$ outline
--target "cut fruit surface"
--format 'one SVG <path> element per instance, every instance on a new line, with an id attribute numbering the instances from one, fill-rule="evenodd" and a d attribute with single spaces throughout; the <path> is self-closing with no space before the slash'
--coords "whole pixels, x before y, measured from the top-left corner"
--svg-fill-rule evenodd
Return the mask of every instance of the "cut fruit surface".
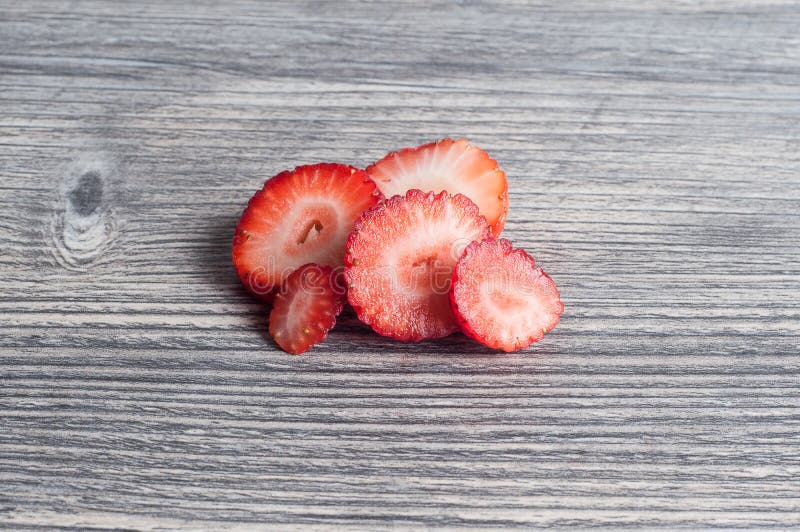
<path id="1" fill-rule="evenodd" d="M 289 275 L 275 295 L 269 319 L 269 331 L 273 339 L 283 350 L 293 354 L 300 354 L 326 338 L 328 331 L 334 327 L 337 317 L 342 311 L 345 300 L 345 288 L 333 268 L 316 264 L 305 264 Z"/>
<path id="2" fill-rule="evenodd" d="M 345 277 L 348 288 L 348 299 L 361 321 L 369 325 L 379 334 L 406 341 L 415 341 L 446 336 L 459 329 L 451 309 L 448 296 L 453 267 L 466 246 L 473 240 L 481 240 L 490 236 L 486 221 L 472 201 L 461 194 L 451 195 L 446 192 L 437 194 L 411 189 L 402 196 L 395 196 L 363 214 L 347 241 L 345 253 Z"/>
<path id="3" fill-rule="evenodd" d="M 535 265 L 533 257 L 521 249 L 514 249 L 507 239 L 489 240 L 471 243 L 454 268 L 450 297 L 452 309 L 464 333 L 489 347 L 506 351 L 517 351 L 539 340 L 558 323 L 564 308 L 557 287 L 551 278 Z"/>
<path id="4" fill-rule="evenodd" d="M 267 299 L 277 286 L 301 265 L 312 262 L 333 267 L 342 266 L 345 240 L 361 213 L 379 202 L 383 196 L 363 170 L 340 164 L 324 163 L 297 167 L 291 171 L 285 171 L 268 180 L 260 191 L 251 198 L 236 227 L 232 251 L 234 265 L 241 280 L 248 290 Z"/>
<path id="5" fill-rule="evenodd" d="M 367 174 L 372 178 L 386 197 L 405 194 L 410 189 L 438 192 L 446 191 L 452 194 L 463 194 L 473 201 L 487 220 L 495 237 L 502 231 L 506 218 L 508 206 L 507 183 L 505 174 L 498 166 L 497 162 L 481 149 L 472 145 L 465 139 L 444 139 L 439 141 L 390 153 L 366 169 Z"/>

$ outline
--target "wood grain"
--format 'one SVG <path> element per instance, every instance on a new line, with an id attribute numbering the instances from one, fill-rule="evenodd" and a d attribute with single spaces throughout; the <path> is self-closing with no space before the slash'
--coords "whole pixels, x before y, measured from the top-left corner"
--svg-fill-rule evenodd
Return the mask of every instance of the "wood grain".
<path id="1" fill-rule="evenodd" d="M 796 2 L 468 2 L 3 2 L 0 13 L 0 526 L 6 528 L 131 528 L 400 527 L 800 528 L 800 10 Z M 462 134 L 489 151 L 509 175 L 510 209 L 505 235 L 532 252 L 560 286 L 567 309 L 561 324 L 543 341 L 518 354 L 494 354 L 460 336 L 409 346 L 378 337 L 347 314 L 327 343 L 300 357 L 288 357 L 266 338 L 264 309 L 244 294 L 228 261 L 234 224 L 248 198 L 268 176 L 298 164 L 330 159 L 365 166 L 390 149 Z"/>

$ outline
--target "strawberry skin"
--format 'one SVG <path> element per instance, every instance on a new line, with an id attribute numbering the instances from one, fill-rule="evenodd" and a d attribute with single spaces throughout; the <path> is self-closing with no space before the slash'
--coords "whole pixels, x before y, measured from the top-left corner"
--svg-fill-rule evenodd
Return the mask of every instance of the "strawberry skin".
<path id="1" fill-rule="evenodd" d="M 301 265 L 311 262 L 336 268 L 342 266 L 345 240 L 361 213 L 375 205 L 382 199 L 381 193 L 363 170 L 341 164 L 324 163 L 297 167 L 293 170 L 280 173 L 267 181 L 262 188 L 251 198 L 238 223 L 233 241 L 232 253 L 233 263 L 242 282 L 249 291 L 266 299 L 270 298 L 276 287 Z"/>
<path id="2" fill-rule="evenodd" d="M 330 267 L 311 263 L 303 265 L 288 276 L 275 296 L 269 318 L 269 331 L 271 336 L 284 351 L 294 354 L 303 353 L 326 338 L 328 331 L 334 327 L 337 317 L 342 311 L 345 300 L 345 290 L 335 271 Z"/>
<path id="3" fill-rule="evenodd" d="M 494 236 L 498 237 L 504 226 L 508 208 L 507 182 L 505 173 L 498 167 L 498 163 L 485 152 L 464 139 L 446 139 L 390 153 L 366 169 L 367 174 L 372 178 L 385 196 L 401 195 L 410 189 L 438 192 L 446 191 L 452 194 L 460 193 L 471 199 L 479 208 L 481 214 L 485 216 Z"/>
<path id="4" fill-rule="evenodd" d="M 451 306 L 464 333 L 489 347 L 509 352 L 521 349 L 539 340 L 558 323 L 564 308 L 557 287 L 551 278 L 535 265 L 533 257 L 521 249 L 514 249 L 507 239 L 491 240 L 470 243 L 454 269 L 450 296 Z"/>
<path id="5" fill-rule="evenodd" d="M 459 326 L 450 307 L 448 294 L 454 265 L 469 242 L 491 237 L 486 221 L 474 203 L 464 195 L 427 192 L 411 189 L 402 196 L 394 196 L 363 214 L 347 240 L 345 252 L 345 277 L 348 288 L 348 299 L 360 320 L 382 335 L 405 341 L 415 341 L 446 336 L 458 330 Z"/>

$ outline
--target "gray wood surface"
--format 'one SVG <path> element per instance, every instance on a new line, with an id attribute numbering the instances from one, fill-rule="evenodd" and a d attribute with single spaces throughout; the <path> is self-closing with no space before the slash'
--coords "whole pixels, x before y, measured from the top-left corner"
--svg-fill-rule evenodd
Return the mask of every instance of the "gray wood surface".
<path id="1" fill-rule="evenodd" d="M 0 527 L 244 528 L 273 526 L 423 527 L 800 527 L 800 5 L 796 2 L 480 2 L 162 2 L 2 2 L 0 9 Z M 510 210 L 504 235 L 531 251 L 560 287 L 567 308 L 560 325 L 539 344 L 516 354 L 494 354 L 460 336 L 410 346 L 381 338 L 347 315 L 325 344 L 298 358 L 279 352 L 267 338 L 265 311 L 241 290 L 228 256 L 234 225 L 246 201 L 268 176 L 298 164 L 329 160 L 366 165 L 392 149 L 449 136 L 466 136 L 496 157 L 509 176 Z"/>

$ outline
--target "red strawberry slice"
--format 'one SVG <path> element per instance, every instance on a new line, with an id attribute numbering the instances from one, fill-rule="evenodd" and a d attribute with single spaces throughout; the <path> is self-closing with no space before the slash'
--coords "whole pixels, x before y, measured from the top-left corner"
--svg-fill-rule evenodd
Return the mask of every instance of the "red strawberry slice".
<path id="1" fill-rule="evenodd" d="M 450 295 L 452 308 L 464 333 L 489 347 L 509 352 L 521 349 L 539 340 L 558 323 L 564 308 L 557 287 L 551 278 L 535 265 L 533 257 L 521 249 L 514 249 L 507 239 L 491 240 L 471 243 L 455 267 Z"/>
<path id="2" fill-rule="evenodd" d="M 415 341 L 446 336 L 459 329 L 450 307 L 448 295 L 453 267 L 467 244 L 490 236 L 485 219 L 471 200 L 460 194 L 452 196 L 445 192 L 434 194 L 411 189 L 403 196 L 395 196 L 363 214 L 347 241 L 345 255 L 345 276 L 348 287 L 348 300 L 361 321 L 369 325 L 380 334 L 405 341 Z"/>
<path id="3" fill-rule="evenodd" d="M 293 354 L 303 353 L 326 338 L 328 331 L 334 327 L 337 317 L 342 311 L 345 300 L 345 290 L 335 271 L 329 267 L 311 263 L 303 265 L 288 276 L 275 296 L 269 319 L 269 332 L 278 345 L 284 350 Z"/>
<path id="4" fill-rule="evenodd" d="M 325 163 L 298 167 L 291 171 L 285 171 L 268 180 L 260 191 L 253 196 L 241 217 L 235 232 L 232 252 L 234 265 L 241 280 L 250 291 L 268 299 L 275 288 L 301 265 L 312 262 L 333 267 L 342 266 L 345 240 L 362 212 L 378 203 L 382 198 L 379 191 L 363 170 L 340 164 Z"/>
<path id="5" fill-rule="evenodd" d="M 439 141 L 390 153 L 365 170 L 376 183 L 386 197 L 404 193 L 410 189 L 439 192 L 444 190 L 452 194 L 462 193 L 479 206 L 481 214 L 485 216 L 494 236 L 499 235 L 505 223 L 508 205 L 506 174 L 498 167 L 498 163 L 485 152 L 464 139 L 444 139 Z"/>

